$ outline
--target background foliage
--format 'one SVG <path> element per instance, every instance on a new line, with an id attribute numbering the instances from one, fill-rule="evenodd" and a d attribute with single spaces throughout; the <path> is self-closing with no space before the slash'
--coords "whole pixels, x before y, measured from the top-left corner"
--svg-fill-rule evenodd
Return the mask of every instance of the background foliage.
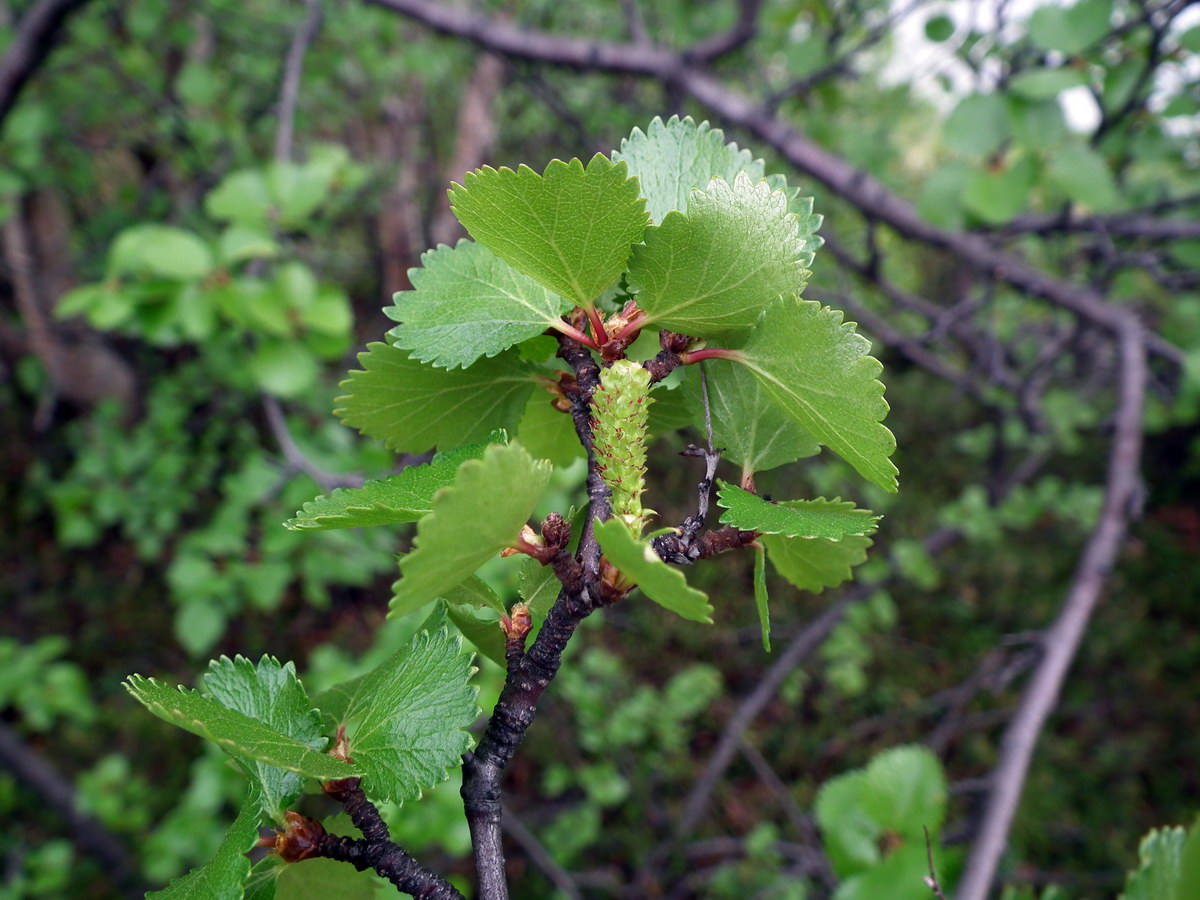
<path id="1" fill-rule="evenodd" d="M 412 528 L 297 532 L 280 526 L 317 492 L 393 470 L 397 456 L 359 438 L 328 415 L 351 355 L 391 325 L 381 312 L 426 248 L 458 239 L 443 190 L 470 167 L 591 156 L 661 113 L 708 118 L 816 197 L 824 239 L 806 295 L 850 310 L 884 362 L 904 490 L 894 497 L 870 488 L 862 504 L 888 515 L 858 589 L 818 597 L 772 582 L 775 654 L 763 656 L 750 560 L 724 558 L 688 574 L 715 601 L 716 628 L 689 626 L 645 604 L 620 605 L 587 623 L 508 778 L 513 863 L 523 896 L 826 897 L 882 852 L 874 837 L 859 856 L 828 826 L 831 797 L 910 743 L 925 743 L 945 765 L 943 809 L 947 880 L 975 836 L 999 742 L 1101 509 L 1119 363 L 1105 328 L 896 226 L 852 197 L 790 170 L 785 152 L 723 120 L 678 83 L 489 56 L 384 8 L 354 3 L 95 1 L 80 4 L 0 125 L 0 473 L 0 751 L 0 897 L 107 897 L 165 881 L 215 853 L 244 789 L 219 754 L 135 711 L 119 683 L 132 670 L 196 685 L 205 658 L 223 653 L 295 659 L 313 695 L 406 647 L 421 615 L 384 624 L 395 550 L 412 540 Z M 1197 706 L 1200 491 L 1200 259 L 1197 28 L 1184 3 L 1098 0 L 1028 10 L 923 2 L 647 2 L 478 4 L 517 26 L 571 36 L 687 47 L 737 30 L 742 10 L 756 11 L 757 30 L 712 60 L 709 72 L 916 206 L 922 221 L 1018 254 L 1039 270 L 1140 315 L 1153 335 L 1139 515 L 1030 772 L 1002 875 L 1015 897 L 1116 897 L 1148 829 L 1192 823 L 1200 786 Z M 436 868 L 465 877 L 467 837 L 453 781 L 388 814 L 396 839 Z M 863 496 L 864 487 L 828 454 L 760 479 L 759 490 L 784 496 Z M 680 438 L 652 446 L 649 503 L 669 523 L 689 513 L 696 474 L 673 458 Z M 308 34 L 290 152 L 279 153 L 286 61 L 297 36 Z M 771 689 L 715 780 L 702 777 L 729 726 L 765 686 Z M 38 2 L 0 9 L 6 60 Z M 583 470 L 552 480 L 545 507 L 566 509 Z M 500 669 L 482 662 L 480 706 L 494 699 Z M 888 811 L 869 813 L 887 856 Z M 508 575 L 489 581 L 510 600 L 519 586 Z M 570 462 L 570 444 L 540 453 Z"/>

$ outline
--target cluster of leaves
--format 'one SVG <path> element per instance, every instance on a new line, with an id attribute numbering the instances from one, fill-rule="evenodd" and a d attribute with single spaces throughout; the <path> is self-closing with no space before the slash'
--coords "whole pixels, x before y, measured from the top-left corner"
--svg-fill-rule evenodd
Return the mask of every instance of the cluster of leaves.
<path id="1" fill-rule="evenodd" d="M 422 790 L 443 781 L 470 744 L 465 730 L 477 716 L 470 658 L 461 652 L 461 640 L 449 633 L 442 618 L 431 619 L 411 642 L 364 675 L 332 687 L 310 700 L 292 664 L 265 657 L 256 664 L 241 657 L 214 660 L 204 678 L 204 692 L 168 686 L 135 674 L 125 684 L 130 693 L 156 716 L 211 741 L 231 756 L 251 785 L 240 812 L 212 861 L 155 895 L 166 898 L 240 896 L 251 873 L 245 854 L 257 843 L 260 823 L 283 824 L 285 811 L 299 796 L 307 778 L 329 781 L 360 777 L 365 790 L 382 800 L 401 802 L 418 798 Z M 273 881 L 281 871 L 271 862 L 254 888 L 255 898 L 274 897 Z M 340 758 L 321 752 L 336 732 L 345 742 Z"/>
<path id="2" fill-rule="evenodd" d="M 895 490 L 894 439 L 879 422 L 887 409 L 866 342 L 829 309 L 799 299 L 813 251 L 811 206 L 709 126 L 674 118 L 633 134 L 615 158 L 551 163 L 541 176 L 526 167 L 473 172 L 451 190 L 452 209 L 475 239 L 430 252 L 388 314 L 399 322 L 386 343 L 372 345 L 349 378 L 339 412 L 343 420 L 400 452 L 440 451 L 428 463 L 308 502 L 287 524 L 294 532 L 416 523 L 415 545 L 401 560 L 390 613 L 404 616 L 438 599 L 437 621 L 449 616 L 491 658 L 504 659 L 495 620 L 508 615 L 507 607 L 475 572 L 503 551 L 527 551 L 520 587 L 537 626 L 559 590 L 527 541 L 527 524 L 548 485 L 554 463 L 534 456 L 506 430 L 526 436 L 529 397 L 538 387 L 549 391 L 558 420 L 570 426 L 569 374 L 552 363 L 541 342 L 549 329 L 609 360 L 591 413 L 601 474 L 614 495 L 614 518 L 593 524 L 596 538 L 625 593 L 635 584 L 651 599 L 686 618 L 711 622 L 709 599 L 657 555 L 641 533 L 648 512 L 641 505 L 650 395 L 648 370 L 620 358 L 642 330 L 686 329 L 678 362 L 714 359 L 713 394 L 731 413 L 721 423 L 749 488 L 754 473 L 829 446 L 884 490 Z M 443 631 L 428 631 L 369 674 L 324 692 L 311 705 L 292 668 L 273 661 L 217 660 L 206 677 L 207 696 L 132 676 L 128 690 L 157 716 L 212 741 L 237 759 L 253 789 L 213 862 L 167 889 L 172 896 L 245 881 L 242 857 L 263 818 L 279 823 L 307 777 L 327 781 L 358 777 L 373 800 L 404 801 L 443 777 L 466 747 L 461 738 L 468 665 Z M 764 643 L 769 647 L 765 558 L 793 583 L 815 592 L 844 581 L 864 556 L 879 517 L 840 500 L 769 502 L 745 489 L 723 483 L 718 496 L 724 524 L 760 537 L 755 582 Z M 321 754 L 332 727 L 343 729 L 350 749 Z M 733 412 L 747 405 L 762 412 L 761 424 Z"/>
<path id="3" fill-rule="evenodd" d="M 341 146 L 317 145 L 303 165 L 278 161 L 264 168 L 238 170 L 228 175 L 206 197 L 204 207 L 209 217 L 223 226 L 214 239 L 177 226 L 154 223 L 133 225 L 118 234 L 109 249 L 103 282 L 81 286 L 64 296 L 55 308 L 60 317 L 82 316 L 96 329 L 136 335 L 159 347 L 210 342 L 217 333 L 254 339 L 248 367 L 261 390 L 284 398 L 305 395 L 315 383 L 320 361 L 339 358 L 348 348 L 352 317 L 347 297 L 339 287 L 320 283 L 309 265 L 289 253 L 276 236 L 280 230 L 298 236 L 308 228 L 337 191 L 352 192 L 366 175 Z"/>
<path id="4" fill-rule="evenodd" d="M 931 174 L 922 191 L 921 210 L 928 219 L 952 228 L 961 227 L 966 217 L 990 225 L 1003 225 L 1031 208 L 1052 209 L 1065 202 L 1084 212 L 1107 213 L 1157 200 L 1164 154 L 1170 153 L 1172 119 L 1195 115 L 1197 100 L 1184 86 L 1185 58 L 1200 46 L 1200 30 L 1179 31 L 1163 37 L 1137 9 L 1107 0 L 1080 0 L 1070 6 L 1038 8 L 1011 44 L 959 28 L 944 16 L 929 20 L 927 34 L 938 40 L 958 39 L 957 54 L 977 71 L 986 67 L 985 60 L 1022 59 L 1006 73 L 1003 93 L 983 84 L 962 97 L 944 124 L 943 143 L 953 157 Z M 1146 91 L 1145 72 L 1153 59 L 1160 62 L 1161 119 L 1141 125 L 1134 135 L 1114 129 L 1100 141 L 1089 141 L 1068 123 L 1060 97 L 1070 95 L 1077 109 L 1091 104 L 1102 121 L 1119 116 Z M 1119 181 L 1114 175 L 1113 162 L 1126 161 Z"/>
<path id="5" fill-rule="evenodd" d="M 406 613 L 464 584 L 486 560 L 511 545 L 540 499 L 551 470 L 519 445 L 474 444 L 494 429 L 508 429 L 536 447 L 555 442 L 550 430 L 571 430 L 567 415 L 529 421 L 529 396 L 542 387 L 561 398 L 562 366 L 546 354 L 544 332 L 563 334 L 603 354 L 620 356 L 641 331 L 669 330 L 689 334 L 696 361 L 715 357 L 710 380 L 717 441 L 739 465 L 748 487 L 754 474 L 830 447 L 883 490 L 895 490 L 894 439 L 880 423 L 887 410 L 867 343 L 831 309 L 799 299 L 818 242 L 812 206 L 777 176 L 765 177 L 763 164 L 704 124 L 674 118 L 634 132 L 611 157 L 550 163 L 542 175 L 526 167 L 472 172 L 449 192 L 453 209 L 474 240 L 431 250 L 387 314 L 400 323 L 359 358 L 363 369 L 350 374 L 338 413 L 344 421 L 399 452 L 443 451 L 444 456 L 420 469 L 310 503 L 290 527 L 323 529 L 418 521 L 415 550 L 403 558 L 391 611 Z M 763 534 L 763 551 L 788 580 L 813 592 L 847 580 L 852 566 L 863 561 L 878 518 L 843 501 L 814 500 L 772 504 L 730 484 L 721 491 L 722 523 Z M 686 618 L 710 621 L 709 601 L 660 560 L 641 537 L 640 501 L 635 496 L 631 514 L 597 526 L 596 535 L 608 560 L 647 596 Z M 631 447 L 644 423 L 613 427 Z M 603 417 L 625 412 L 595 412 L 604 453 L 609 453 Z M 758 600 L 767 641 L 766 595 L 759 577 Z M 616 466 L 609 466 L 616 497 L 624 496 Z M 645 381 L 622 389 L 644 392 Z M 697 394 L 689 378 L 680 390 Z"/>

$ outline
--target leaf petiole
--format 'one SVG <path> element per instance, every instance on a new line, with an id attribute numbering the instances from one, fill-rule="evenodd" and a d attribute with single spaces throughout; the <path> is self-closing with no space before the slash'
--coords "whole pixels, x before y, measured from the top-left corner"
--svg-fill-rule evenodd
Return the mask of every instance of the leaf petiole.
<path id="1" fill-rule="evenodd" d="M 685 365 L 697 363 L 707 359 L 721 359 L 740 362 L 744 360 L 745 356 L 742 351 L 723 348 L 705 348 L 692 351 L 686 351 L 679 354 L 679 358 Z"/>

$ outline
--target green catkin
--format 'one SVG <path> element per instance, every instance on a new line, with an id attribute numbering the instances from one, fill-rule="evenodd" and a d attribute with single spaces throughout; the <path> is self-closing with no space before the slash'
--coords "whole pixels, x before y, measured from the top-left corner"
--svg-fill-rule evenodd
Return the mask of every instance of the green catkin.
<path id="1" fill-rule="evenodd" d="M 612 494 L 613 515 L 624 522 L 639 537 L 647 518 L 655 512 L 641 507 L 641 498 L 645 485 L 646 441 L 648 410 L 652 400 L 649 394 L 650 373 L 640 365 L 628 360 L 619 360 L 601 372 L 600 385 L 592 396 L 593 443 L 599 472 Z"/>

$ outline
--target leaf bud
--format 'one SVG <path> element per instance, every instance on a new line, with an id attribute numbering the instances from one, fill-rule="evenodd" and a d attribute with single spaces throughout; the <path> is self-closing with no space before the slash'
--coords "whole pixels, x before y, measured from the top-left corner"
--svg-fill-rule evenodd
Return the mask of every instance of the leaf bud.
<path id="1" fill-rule="evenodd" d="M 317 855 L 322 841 L 326 833 L 322 824 L 290 810 L 285 813 L 285 828 L 277 836 L 274 843 L 275 852 L 285 861 L 291 863 L 298 862 Z"/>
<path id="2" fill-rule="evenodd" d="M 531 629 L 532 625 L 532 616 L 529 608 L 524 602 L 516 602 L 510 611 L 510 615 L 501 617 L 500 626 L 505 635 L 506 639 L 511 640 L 523 641 Z"/>

